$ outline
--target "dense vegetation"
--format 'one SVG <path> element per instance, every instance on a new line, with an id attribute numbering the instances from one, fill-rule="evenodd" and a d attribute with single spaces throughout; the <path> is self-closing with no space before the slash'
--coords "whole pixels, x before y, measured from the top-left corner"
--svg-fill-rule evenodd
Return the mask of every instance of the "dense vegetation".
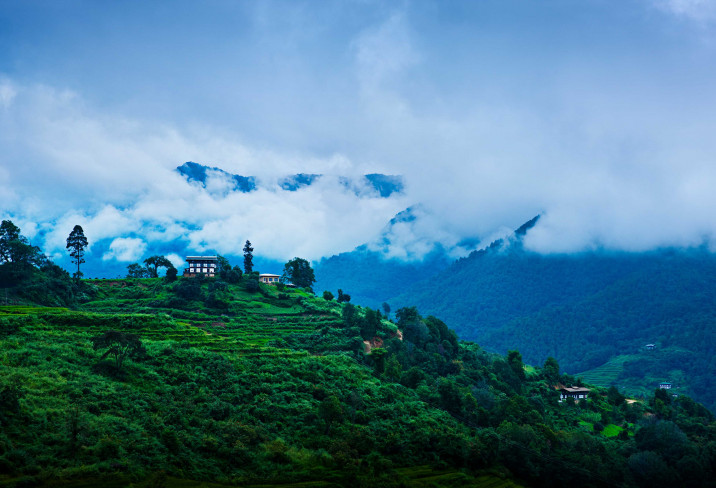
<path id="1" fill-rule="evenodd" d="M 662 391 L 645 402 L 628 403 L 618 392 L 594 389 L 587 401 L 558 403 L 554 383 L 574 384 L 576 379 L 561 374 L 554 359 L 537 369 L 526 367 L 516 350 L 503 357 L 488 353 L 475 344 L 460 342 L 440 319 L 421 316 L 415 308 L 402 308 L 390 322 L 378 311 L 315 297 L 306 291 L 249 285 L 250 275 L 233 284 L 219 279 L 180 279 L 173 284 L 161 278 L 85 281 L 91 296 L 75 309 L 15 305 L 0 308 L 0 485 L 27 486 L 57 480 L 82 486 L 98 482 L 118 486 L 189 486 L 187 479 L 239 484 L 311 482 L 308 486 L 511 486 L 515 484 L 533 486 L 644 486 L 705 485 L 712 479 L 716 454 L 715 426 L 711 413 L 687 397 L 674 398 Z M 141 347 L 129 348 L 120 363 L 111 347 L 141 341 Z"/>
<path id="2" fill-rule="evenodd" d="M 707 409 L 685 396 L 658 390 L 643 401 L 628 400 L 616 389 L 592 389 L 587 400 L 558 402 L 557 386 L 579 384 L 581 380 L 560 373 L 558 361 L 550 357 L 541 368 L 526 367 L 518 350 L 510 350 L 505 357 L 486 352 L 474 343 L 463 342 L 440 320 L 407 306 L 396 310 L 391 321 L 381 311 L 358 307 L 345 299 L 317 298 L 307 289 L 259 285 L 256 270 L 245 273 L 220 257 L 217 278 L 155 278 L 73 281 L 45 259 L 23 260 L 16 254 L 0 263 L 0 276 L 12 276 L 12 305 L 0 306 L 0 486 L 170 486 L 277 485 L 300 482 L 302 486 L 624 486 L 705 486 L 713 482 L 716 463 L 716 421 Z M 37 258 L 40 250 L 20 247 Z M 57 290 L 68 290 L 62 303 Z"/>
<path id="3" fill-rule="evenodd" d="M 416 304 L 421 311 L 439 316 L 464 339 L 476 341 L 489 350 L 504 353 L 510 349 L 519 349 L 529 363 L 540 364 L 549 356 L 555 357 L 567 372 L 580 374 L 603 386 L 616 385 L 635 394 L 648 394 L 662 381 L 670 381 L 683 393 L 687 393 L 716 411 L 716 391 L 709 386 L 716 364 L 716 255 L 705 249 L 665 250 L 648 253 L 617 253 L 595 252 L 571 255 L 541 255 L 524 251 L 519 240 L 536 223 L 534 219 L 516 231 L 514 240 L 496 242 L 488 249 L 474 253 L 441 271 L 440 261 L 431 260 L 410 265 L 397 262 L 382 263 L 378 254 L 361 249 L 324 260 L 317 269 L 318 290 L 345 279 L 343 288 L 352 294 L 355 302 L 376 307 L 385 300 L 394 308 Z M 645 351 L 645 344 L 656 344 L 656 351 Z"/>

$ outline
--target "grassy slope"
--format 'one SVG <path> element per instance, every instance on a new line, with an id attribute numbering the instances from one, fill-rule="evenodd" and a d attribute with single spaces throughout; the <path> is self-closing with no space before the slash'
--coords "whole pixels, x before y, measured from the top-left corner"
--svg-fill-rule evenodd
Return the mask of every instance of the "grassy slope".
<path id="1" fill-rule="evenodd" d="M 625 467 L 619 439 L 591 432 L 602 411 L 621 416 L 597 393 L 589 409 L 555 404 L 554 394 L 530 367 L 527 382 L 514 386 L 526 396 L 515 395 L 505 382 L 517 380 L 503 361 L 480 352 L 476 346 L 462 345 L 462 358 L 453 364 L 455 371 L 411 389 L 375 373 L 362 354 L 362 339 L 346 333 L 340 306 L 294 289 L 281 298 L 276 288 L 262 288 L 261 293 L 249 293 L 240 285 L 230 285 L 223 293 L 230 298 L 220 309 L 207 308 L 205 300 L 182 301 L 160 280 L 95 280 L 96 298 L 74 311 L 58 308 L 0 307 L 0 393 L 18 392 L 17 409 L 4 397 L 0 416 L 0 486 L 64 482 L 82 486 L 109 479 L 116 486 L 199 486 L 197 479 L 227 484 L 278 486 L 288 482 L 316 486 L 517 486 L 505 476 L 501 461 L 540 479 L 557 469 L 563 474 L 600 480 Z M 126 362 L 124 374 L 114 377 L 107 361 L 98 363 L 100 352 L 92 350 L 91 338 L 111 328 L 139 334 L 147 349 L 146 359 Z M 332 421 L 323 409 L 333 395 L 339 399 L 340 412 Z M 482 367 L 461 372 L 462 362 L 472 357 Z M 475 414 L 477 421 L 463 418 L 467 411 Z M 498 475 L 478 470 L 493 466 Z M 485 423 L 490 428 L 476 428 L 475 422 Z"/>
<path id="2" fill-rule="evenodd" d="M 327 391 L 350 389 L 372 404 L 371 413 L 384 415 L 370 427 L 403 429 L 423 419 L 448 434 L 462 429 L 449 415 L 424 404 L 410 390 L 383 383 L 344 354 L 289 349 L 276 344 L 283 337 L 321 333 L 340 325 L 340 305 L 308 298 L 307 292 L 292 290 L 288 299 L 279 300 L 275 288 L 263 288 L 263 295 L 231 286 L 232 305 L 226 310 L 210 310 L 197 300 L 182 311 L 161 306 L 168 293 L 160 280 L 97 280 L 98 298 L 84 305 L 80 311 L 28 306 L 0 307 L 0 316 L 30 319 L 19 330 L 1 340 L 0 371 L 6 382 L 20 386 L 23 417 L 0 442 L 0 453 L 10 448 L 8 437 L 26 440 L 25 445 L 16 445 L 11 454 L 23 457 L 25 476 L 0 476 L 0 486 L 46 479 L 60 478 L 72 486 L 88 486 L 117 469 L 120 474 L 110 484 L 123 487 L 141 477 L 151 486 L 164 468 L 174 474 L 162 482 L 169 486 L 210 486 L 190 479 L 213 479 L 228 482 L 281 484 L 289 480 L 315 479 L 299 486 L 336 486 L 343 478 L 339 445 L 331 453 L 311 444 L 326 425 L 315 413 Z M 138 334 L 148 351 L 148 360 L 127 362 L 125 375 L 119 380 L 109 378 L 96 368 L 98 353 L 92 349 L 90 338 L 111 328 Z M 518 486 L 489 474 L 477 478 L 454 471 L 429 467 L 393 469 L 388 465 L 393 477 L 417 486 Z M 247 471 L 240 465 L 251 457 L 269 468 L 261 472 Z M 380 398 L 400 398 L 400 408 L 382 409 Z M 370 438 L 367 425 L 356 425 L 352 436 Z M 227 406 L 220 402 L 242 406 L 225 420 Z M 221 383 L 225 376 L 242 382 L 241 388 Z M 222 452 L 227 435 L 241 439 Z M 164 466 L 156 460 L 174 457 L 174 467 Z M 214 404 L 206 405 L 197 396 L 214 398 Z M 75 421 L 75 443 L 70 440 L 71 422 Z M 74 459 L 61 459 L 68 450 L 75 451 Z M 403 436 L 410 446 L 410 433 L 393 432 Z M 152 412 L 153 420 L 147 425 L 146 412 Z M 201 446 L 189 445 L 200 438 Z M 224 465 L 234 466 L 227 474 Z M 240 459 L 234 463 L 223 458 Z"/>

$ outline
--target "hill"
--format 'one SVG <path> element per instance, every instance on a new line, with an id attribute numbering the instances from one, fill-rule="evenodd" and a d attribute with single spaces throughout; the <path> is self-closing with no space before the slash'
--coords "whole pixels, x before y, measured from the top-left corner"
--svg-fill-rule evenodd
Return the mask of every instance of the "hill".
<path id="1" fill-rule="evenodd" d="M 525 367 L 518 352 L 501 357 L 459 340 L 439 318 L 421 316 L 414 307 L 397 310 L 395 323 L 372 310 L 317 298 L 307 292 L 252 284 L 250 275 L 238 283 L 193 279 L 87 280 L 82 284 L 90 291 L 75 309 L 26 305 L 0 307 L 0 486 L 89 486 L 221 486 L 207 483 L 268 486 L 300 482 L 304 486 L 489 486 L 665 486 L 687 483 L 704 486 L 714 475 L 714 416 L 684 395 L 675 399 L 661 391 L 642 402 L 628 403 L 616 392 L 593 388 L 588 400 L 560 402 L 552 385 L 576 383 L 552 361 L 541 368 Z M 369 355 L 364 340 L 374 347 Z"/>
<path id="2" fill-rule="evenodd" d="M 716 408 L 716 395 L 709 386 L 711 374 L 716 370 L 713 360 L 716 337 L 716 257 L 705 249 L 667 250 L 639 254 L 595 252 L 573 255 L 541 255 L 525 251 L 518 242 L 506 247 L 498 247 L 461 259 L 429 280 L 416 283 L 398 296 L 388 300 L 391 305 L 415 304 L 423 311 L 441 316 L 464 339 L 477 341 L 490 350 L 501 352 L 515 348 L 521 351 L 528 362 L 540 363 L 550 356 L 556 357 L 567 371 L 577 373 L 596 368 L 620 356 L 638 353 L 647 343 L 654 343 L 665 352 L 671 346 L 680 348 L 680 354 L 665 355 L 658 361 L 632 359 L 620 375 L 601 385 L 638 383 L 647 376 L 676 382 L 686 391 L 712 408 Z M 650 381 L 651 388 L 659 382 Z"/>
<path id="3" fill-rule="evenodd" d="M 706 249 L 675 250 L 669 249 L 640 253 L 598 251 L 578 254 L 542 255 L 524 250 L 522 240 L 539 221 L 537 217 L 523 224 L 510 238 L 501 239 L 448 265 L 446 255 L 438 252 L 421 263 L 390 260 L 366 246 L 321 261 L 317 267 L 318 289 L 335 287 L 340 281 L 356 303 L 376 308 L 386 301 L 393 309 L 414 305 L 423 312 L 441 317 L 462 339 L 476 341 L 489 350 L 504 353 L 510 349 L 518 349 L 529 363 L 542 364 L 549 356 L 556 357 L 565 370 L 573 374 L 584 374 L 601 386 L 617 385 L 635 395 L 652 390 L 661 381 L 668 381 L 716 411 L 716 394 L 710 386 L 711 375 L 715 372 L 716 323 L 716 256 Z M 645 344 L 657 344 L 657 351 L 645 356 L 641 355 Z M 590 374 L 595 368 L 610 369 L 611 375 Z"/>

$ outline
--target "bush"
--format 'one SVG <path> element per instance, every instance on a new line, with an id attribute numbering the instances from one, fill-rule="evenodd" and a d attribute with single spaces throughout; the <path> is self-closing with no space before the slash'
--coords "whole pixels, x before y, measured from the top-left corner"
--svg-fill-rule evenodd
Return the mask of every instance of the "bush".
<path id="1" fill-rule="evenodd" d="M 252 277 L 247 280 L 246 279 L 245 287 L 246 291 L 251 292 L 257 292 L 260 288 L 258 279 Z"/>

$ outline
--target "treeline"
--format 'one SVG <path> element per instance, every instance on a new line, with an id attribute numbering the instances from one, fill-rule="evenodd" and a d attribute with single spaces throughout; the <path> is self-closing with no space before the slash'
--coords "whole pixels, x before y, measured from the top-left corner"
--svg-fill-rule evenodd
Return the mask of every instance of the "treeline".
<path id="1" fill-rule="evenodd" d="M 73 280 L 67 271 L 54 263 L 45 255 L 39 247 L 32 245 L 26 237 L 22 235 L 21 229 L 9 220 L 3 220 L 0 224 L 0 289 L 0 304 L 35 303 L 58 306 L 73 306 L 92 297 L 93 292 L 92 288 L 77 280 Z"/>

